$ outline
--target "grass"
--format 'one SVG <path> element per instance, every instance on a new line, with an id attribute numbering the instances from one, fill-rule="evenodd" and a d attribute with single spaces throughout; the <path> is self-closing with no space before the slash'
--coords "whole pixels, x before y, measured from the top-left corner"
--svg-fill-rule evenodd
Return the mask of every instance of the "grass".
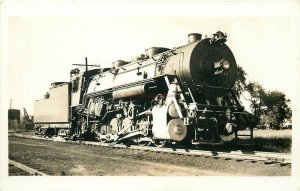
<path id="1" fill-rule="evenodd" d="M 291 152 L 292 138 L 292 130 L 273 130 L 267 129 L 269 130 L 255 130 L 253 135 L 253 139 L 254 149 L 256 150 L 260 150 L 274 152 L 278 152 L 289 153 Z M 250 133 L 248 132 L 239 132 L 239 134 L 245 133 L 243 134 Z"/>

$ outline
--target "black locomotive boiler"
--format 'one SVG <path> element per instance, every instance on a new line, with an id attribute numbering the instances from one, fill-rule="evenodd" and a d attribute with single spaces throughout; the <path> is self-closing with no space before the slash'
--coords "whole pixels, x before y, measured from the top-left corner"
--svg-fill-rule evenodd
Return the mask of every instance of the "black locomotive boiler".
<path id="1" fill-rule="evenodd" d="M 144 54 L 139 55 L 129 62 L 119 60 L 113 63 L 112 67 L 87 70 L 82 72 L 77 68 L 70 71 L 70 82 L 61 82 L 53 83 L 49 93 L 41 100 L 35 101 L 35 124 L 40 133 L 50 136 L 57 135 L 80 139 L 93 139 L 105 142 L 133 141 L 143 145 L 151 143 L 161 146 L 168 142 L 190 143 L 194 144 L 205 143 L 218 143 L 229 142 L 235 139 L 238 131 L 249 127 L 249 113 L 245 111 L 232 88 L 237 78 L 237 65 L 233 54 L 226 44 L 227 35 L 219 31 L 208 38 L 202 38 L 201 34 L 196 33 L 190 34 L 188 44 L 171 49 L 159 47 L 153 47 L 146 50 Z"/>

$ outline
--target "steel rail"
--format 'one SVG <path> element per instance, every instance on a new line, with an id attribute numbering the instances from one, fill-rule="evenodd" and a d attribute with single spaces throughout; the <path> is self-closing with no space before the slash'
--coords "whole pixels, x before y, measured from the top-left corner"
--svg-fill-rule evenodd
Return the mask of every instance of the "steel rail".
<path id="1" fill-rule="evenodd" d="M 37 170 L 27 166 L 23 164 L 9 159 L 9 164 L 10 164 L 17 167 L 18 168 L 23 170 L 33 175 L 44 176 L 49 176 L 45 173 L 41 172 Z"/>
<path id="2" fill-rule="evenodd" d="M 81 144 L 95 146 L 99 146 L 116 148 L 131 149 L 147 151 L 167 153 L 182 155 L 196 156 L 200 156 L 216 158 L 224 158 L 227 160 L 234 159 L 239 161 L 244 160 L 255 162 L 256 161 L 262 161 L 267 164 L 276 163 L 280 163 L 284 165 L 291 164 L 291 156 L 290 154 L 270 152 L 252 151 L 244 151 L 240 150 L 232 151 L 212 151 L 192 149 L 176 148 L 170 148 L 164 147 L 160 148 L 158 147 L 144 146 L 133 145 L 127 146 L 123 144 L 106 143 L 87 141 L 75 141 L 65 140 L 62 138 L 45 138 L 36 136 L 26 135 L 14 134 L 10 134 L 10 136 L 14 136 L 39 140 L 55 141 L 62 142 L 77 144 Z"/>
<path id="3" fill-rule="evenodd" d="M 101 146 L 107 147 L 126 148 L 140 150 L 158 152 L 177 154 L 181 155 L 200 156 L 210 157 L 217 158 L 234 159 L 238 160 L 259 161 L 263 161 L 269 164 L 272 163 L 278 162 L 279 163 L 287 164 L 291 164 L 291 156 L 286 154 L 280 153 L 265 152 L 253 151 L 239 151 L 241 150 L 227 152 L 221 151 L 210 151 L 190 149 L 176 148 L 162 148 L 147 146 L 143 146 L 145 147 L 134 145 L 128 146 L 120 144 L 102 143 L 97 142 L 83 141 L 82 143 L 86 145 Z"/>

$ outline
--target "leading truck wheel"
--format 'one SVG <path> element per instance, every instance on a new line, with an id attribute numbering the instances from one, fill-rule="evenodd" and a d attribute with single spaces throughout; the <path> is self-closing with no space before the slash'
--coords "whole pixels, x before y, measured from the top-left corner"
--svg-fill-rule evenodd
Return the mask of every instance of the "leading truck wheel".
<path id="1" fill-rule="evenodd" d="M 179 118 L 175 119 L 170 120 L 167 126 L 169 135 L 170 135 L 170 139 L 176 141 L 183 141 L 187 134 L 187 126 L 185 125 L 184 124 L 183 120 Z"/>
<path id="2" fill-rule="evenodd" d="M 232 142 L 235 138 L 235 124 L 231 123 L 227 123 L 225 126 L 226 134 L 220 134 L 219 137 L 222 142 Z"/>
<path id="3" fill-rule="evenodd" d="M 232 142 L 233 141 L 235 137 L 234 132 L 233 134 L 225 135 L 219 135 L 219 136 L 221 140 L 221 141 L 226 142 Z"/>

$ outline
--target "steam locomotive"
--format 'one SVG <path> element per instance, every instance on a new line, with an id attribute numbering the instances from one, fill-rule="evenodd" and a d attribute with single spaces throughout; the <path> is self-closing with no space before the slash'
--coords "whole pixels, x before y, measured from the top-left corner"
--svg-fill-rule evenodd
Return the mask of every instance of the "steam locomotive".
<path id="1" fill-rule="evenodd" d="M 188 44 L 171 49 L 160 47 L 153 47 L 146 50 L 144 54 L 138 55 L 129 62 L 121 60 L 114 62 L 110 68 L 100 68 L 88 70 L 82 72 L 77 68 L 70 70 L 70 82 L 57 82 L 52 84 L 50 91 L 45 95 L 44 99 L 35 101 L 34 107 L 35 113 L 35 126 L 41 134 L 48 136 L 62 136 L 75 139 L 97 140 L 104 142 L 132 141 L 141 145 L 154 144 L 161 147 L 167 143 L 187 143 L 191 144 L 231 142 L 237 138 L 237 132 L 250 126 L 249 113 L 245 111 L 237 96 L 232 89 L 237 77 L 237 65 L 233 54 L 225 43 L 227 37 L 225 33 L 218 31 L 210 37 L 203 38 L 199 33 L 188 34 Z"/>

